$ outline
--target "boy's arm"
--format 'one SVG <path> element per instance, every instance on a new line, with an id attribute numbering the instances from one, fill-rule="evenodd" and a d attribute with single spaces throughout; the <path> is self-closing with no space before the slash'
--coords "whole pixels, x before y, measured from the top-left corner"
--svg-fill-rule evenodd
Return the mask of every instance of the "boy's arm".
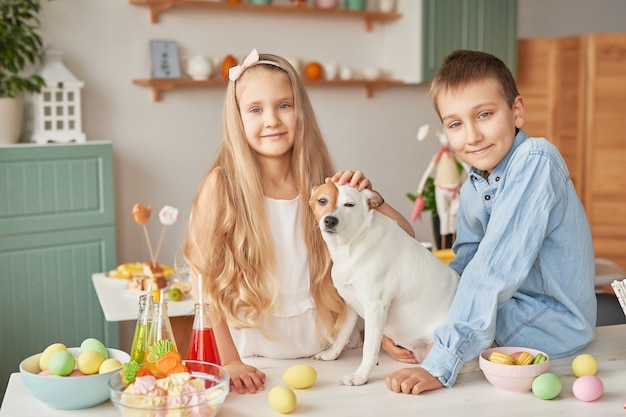
<path id="1" fill-rule="evenodd" d="M 548 155 L 521 151 L 519 157 L 509 162 L 506 171 L 492 174 L 490 181 L 504 181 L 497 188 L 496 195 L 487 196 L 492 188 L 470 187 L 470 196 L 462 201 L 463 215 L 457 235 L 459 240 L 455 247 L 458 257 L 451 265 L 461 268 L 462 277 L 447 320 L 435 333 L 436 342 L 422 365 L 430 373 L 438 378 L 446 386 L 452 386 L 464 363 L 474 358 L 484 349 L 491 345 L 495 336 L 496 313 L 499 307 L 509 300 L 527 278 L 548 233 L 565 211 L 564 199 L 566 176 Z"/>

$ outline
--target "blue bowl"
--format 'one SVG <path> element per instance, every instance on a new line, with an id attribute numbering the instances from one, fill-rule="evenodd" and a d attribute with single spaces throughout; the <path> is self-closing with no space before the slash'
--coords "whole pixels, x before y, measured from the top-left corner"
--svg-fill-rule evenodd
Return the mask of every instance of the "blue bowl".
<path id="1" fill-rule="evenodd" d="M 39 360 L 41 353 L 23 359 L 19 366 L 21 376 L 25 385 L 32 395 L 52 408 L 68 410 L 89 408 L 107 401 L 110 395 L 108 382 L 111 376 L 120 370 L 115 370 L 107 373 L 73 377 L 66 377 L 44 376 L 38 375 L 41 370 L 39 366 Z M 122 363 L 128 362 L 130 358 L 128 353 L 115 349 L 108 349 L 109 357 L 117 359 Z M 77 358 L 79 351 L 79 347 L 74 347 L 67 350 Z"/>

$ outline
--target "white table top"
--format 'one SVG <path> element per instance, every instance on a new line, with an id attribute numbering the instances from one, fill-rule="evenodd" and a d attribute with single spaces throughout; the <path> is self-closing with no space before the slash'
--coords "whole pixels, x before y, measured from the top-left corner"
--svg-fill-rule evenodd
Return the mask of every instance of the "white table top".
<path id="1" fill-rule="evenodd" d="M 487 382 L 480 370 L 461 374 L 453 388 L 434 391 L 417 396 L 397 394 L 387 390 L 384 380 L 385 375 L 405 365 L 395 362 L 383 353 L 367 384 L 359 387 L 338 386 L 339 377 L 355 369 L 360 360 L 361 351 L 357 349 L 344 352 L 337 361 L 323 362 L 306 359 L 288 360 L 275 360 L 263 358 L 250 358 L 245 361 L 262 369 L 267 375 L 265 392 L 241 395 L 234 392 L 230 393 L 217 417 L 281 416 L 267 404 L 267 394 L 274 385 L 282 385 L 282 374 L 290 365 L 307 363 L 315 367 L 319 378 L 311 388 L 304 390 L 295 390 L 299 405 L 290 415 L 295 417 L 306 416 L 338 416 L 342 417 L 385 416 L 473 416 L 480 417 L 549 416 L 562 415 L 570 417 L 597 415 L 602 416 L 625 416 L 624 403 L 626 397 L 626 325 L 599 327 L 597 338 L 583 351 L 595 356 L 599 362 L 598 376 L 604 383 L 604 394 L 599 400 L 589 403 L 581 402 L 573 396 L 571 388 L 575 379 L 571 373 L 571 357 L 553 360 L 550 371 L 560 376 L 563 382 L 563 392 L 555 399 L 548 401 L 538 399 L 531 393 L 520 394 L 497 390 Z M 0 417 L 37 417 L 41 416 L 64 417 L 83 415 L 110 417 L 121 416 L 110 401 L 92 409 L 71 411 L 53 410 L 33 398 L 24 386 L 18 372 L 11 375 L 0 413 Z M 476 363 L 469 363 L 473 368 L 477 369 Z"/>
<path id="2" fill-rule="evenodd" d="M 114 322 L 132 320 L 137 320 L 139 306 L 138 302 L 141 291 L 126 290 L 127 284 L 126 280 L 117 279 L 108 277 L 103 273 L 97 273 L 92 275 L 92 279 L 98 298 L 107 321 Z M 168 307 L 168 313 L 170 317 L 193 315 L 194 309 L 194 303 L 190 294 L 180 301 L 175 302 L 171 301 L 167 303 Z"/>

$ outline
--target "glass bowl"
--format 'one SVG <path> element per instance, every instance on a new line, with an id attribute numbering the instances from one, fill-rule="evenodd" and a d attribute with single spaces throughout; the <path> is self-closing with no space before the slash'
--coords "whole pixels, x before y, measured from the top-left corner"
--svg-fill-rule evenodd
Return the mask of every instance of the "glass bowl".
<path id="1" fill-rule="evenodd" d="M 110 392 L 110 399 L 123 416 L 128 417 L 212 417 L 216 416 L 230 390 L 230 380 L 228 372 L 225 368 L 212 363 L 188 360 L 183 362 L 188 368 L 192 380 L 199 380 L 202 387 L 200 390 L 183 388 L 170 388 L 168 392 L 163 391 L 141 394 L 125 392 L 127 386 L 123 384 L 120 372 L 116 372 L 109 380 Z M 173 376 L 183 378 L 185 373 L 173 374 Z"/>

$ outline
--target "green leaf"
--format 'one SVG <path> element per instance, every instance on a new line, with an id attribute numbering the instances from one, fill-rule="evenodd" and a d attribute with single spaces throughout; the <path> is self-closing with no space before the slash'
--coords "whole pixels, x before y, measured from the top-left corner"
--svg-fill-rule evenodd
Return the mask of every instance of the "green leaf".
<path id="1" fill-rule="evenodd" d="M 29 65 L 41 64 L 43 52 L 43 41 L 38 32 L 40 24 L 38 16 L 40 9 L 40 0 L 0 0 L 0 97 L 16 97 L 26 92 L 34 92 L 38 93 L 44 84 L 43 79 L 37 75 L 24 74 Z"/>

